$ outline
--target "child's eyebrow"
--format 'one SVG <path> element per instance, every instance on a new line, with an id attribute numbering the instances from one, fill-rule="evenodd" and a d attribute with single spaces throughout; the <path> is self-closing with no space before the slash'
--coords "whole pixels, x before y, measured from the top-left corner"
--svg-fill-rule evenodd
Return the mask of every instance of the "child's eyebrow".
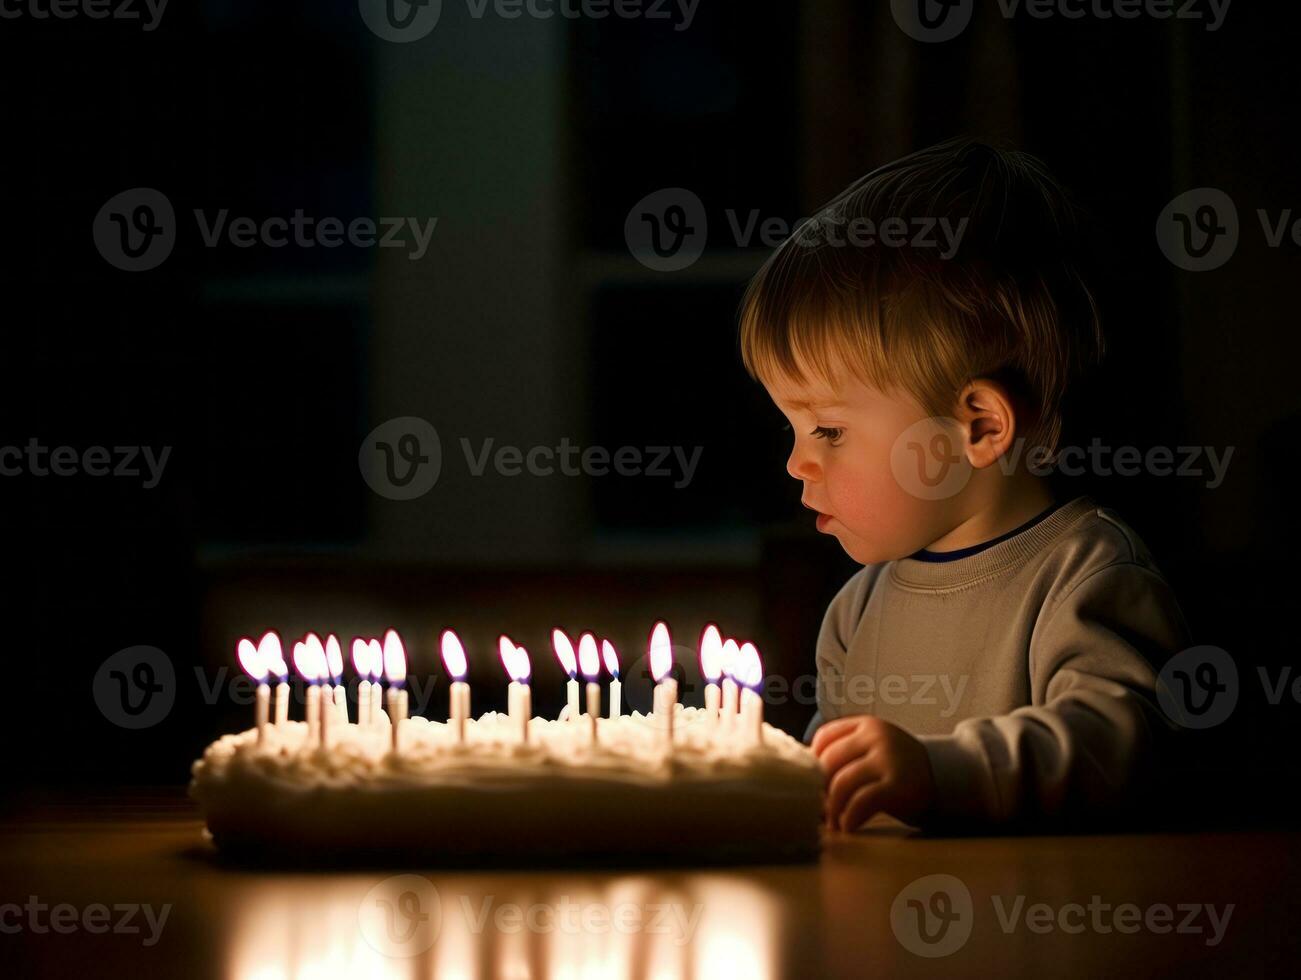
<path id="1" fill-rule="evenodd" d="M 787 403 L 792 409 L 800 410 L 829 409 L 842 409 L 846 407 L 844 403 L 838 402 L 823 402 L 811 400 L 794 400 Z"/>

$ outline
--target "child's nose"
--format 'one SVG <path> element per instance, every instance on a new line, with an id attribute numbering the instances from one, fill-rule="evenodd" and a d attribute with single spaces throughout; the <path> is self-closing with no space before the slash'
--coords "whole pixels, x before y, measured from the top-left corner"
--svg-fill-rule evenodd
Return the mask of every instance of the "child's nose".
<path id="1" fill-rule="evenodd" d="M 812 481 L 820 478 L 821 472 L 819 465 L 811 453 L 797 444 L 793 448 L 787 462 L 787 470 L 790 476 L 798 480 Z"/>

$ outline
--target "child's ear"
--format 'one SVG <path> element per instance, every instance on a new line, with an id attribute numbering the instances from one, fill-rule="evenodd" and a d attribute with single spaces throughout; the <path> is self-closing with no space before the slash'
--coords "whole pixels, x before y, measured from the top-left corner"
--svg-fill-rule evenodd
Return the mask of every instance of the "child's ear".
<path id="1" fill-rule="evenodd" d="M 978 378 L 966 385 L 959 394 L 956 417 L 966 436 L 968 459 L 973 468 L 979 469 L 991 465 L 1012 448 L 1016 435 L 1016 418 L 1012 400 L 1006 388 L 997 382 L 989 379 Z"/>

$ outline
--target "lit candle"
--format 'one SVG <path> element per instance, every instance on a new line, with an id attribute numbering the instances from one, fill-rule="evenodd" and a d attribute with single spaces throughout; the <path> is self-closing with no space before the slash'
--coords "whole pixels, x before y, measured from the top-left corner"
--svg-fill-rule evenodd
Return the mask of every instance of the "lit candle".
<path id="1" fill-rule="evenodd" d="M 299 674 L 309 685 L 306 694 L 306 706 L 307 738 L 303 748 L 308 748 L 320 739 L 320 719 L 321 695 L 317 656 L 319 651 L 321 661 L 324 659 L 323 647 L 318 637 L 313 633 L 309 633 L 305 641 L 295 642 L 293 649 L 294 665 Z"/>
<path id="2" fill-rule="evenodd" d="M 521 744 L 527 743 L 529 722 L 531 715 L 531 690 L 529 684 L 531 673 L 531 663 L 526 649 L 515 645 L 507 636 L 503 635 L 499 639 L 499 651 L 504 666 L 511 680 L 508 687 L 508 714 L 512 724 L 517 730 Z"/>
<path id="3" fill-rule="evenodd" d="M 673 656 L 670 636 L 667 624 L 661 621 L 656 623 L 652 631 L 649 646 L 649 657 L 652 673 L 656 682 L 655 697 L 655 713 L 664 717 L 666 732 L 666 741 L 672 746 L 673 738 L 674 716 L 676 712 L 678 694 L 676 681 L 671 674 Z"/>
<path id="4" fill-rule="evenodd" d="M 746 687 L 742 694 L 741 729 L 748 739 L 755 744 L 762 743 L 763 707 L 761 693 L 763 681 L 763 674 L 760 656 L 754 644 L 748 641 L 739 647 L 737 678 Z"/>
<path id="5" fill-rule="evenodd" d="M 450 628 L 442 633 L 440 644 L 443 662 L 453 681 L 449 690 L 449 721 L 455 726 L 457 742 L 463 744 L 465 740 L 466 723 L 470 713 L 470 693 L 469 686 L 464 680 L 467 670 L 467 659 L 459 637 Z"/>
<path id="6" fill-rule="evenodd" d="M 331 687 L 327 692 L 329 696 L 326 707 L 328 712 L 332 712 L 331 724 L 338 726 L 347 725 L 347 719 L 345 691 L 342 684 L 343 663 L 340 644 L 336 635 L 331 633 L 327 637 L 325 644 L 326 664 L 331 681 Z"/>
<path id="7" fill-rule="evenodd" d="M 369 723 L 370 699 L 369 665 L 370 651 L 369 642 L 360 637 L 354 637 L 351 646 L 351 656 L 354 669 L 359 679 L 357 698 L 358 707 L 357 714 L 357 725 L 364 727 Z"/>
<path id="8" fill-rule="evenodd" d="M 258 746 L 264 744 L 269 717 L 270 699 L 270 689 L 267 683 L 268 671 L 267 665 L 263 661 L 258 649 L 249 638 L 241 638 L 237 645 L 237 656 L 242 667 L 256 683 L 255 722 Z"/>
<path id="9" fill-rule="evenodd" d="M 382 650 L 384 672 L 388 682 L 388 707 L 392 725 L 392 752 L 399 752 L 399 730 L 407 715 L 407 693 L 404 688 L 407 671 L 405 652 L 401 639 L 395 630 L 390 628 L 384 635 Z"/>
<path id="10" fill-rule="evenodd" d="M 597 722 L 600 712 L 600 689 L 597 680 L 600 668 L 600 661 L 596 639 L 592 633 L 584 632 L 580 638 L 578 655 L 580 668 L 586 680 L 586 712 L 590 720 L 590 741 L 593 745 L 597 739 Z"/>
<path id="11" fill-rule="evenodd" d="M 289 696 L 288 675 L 288 667 L 284 659 L 282 645 L 278 634 L 269 630 L 258 643 L 258 650 L 262 663 L 266 665 L 270 673 L 277 677 L 278 681 L 274 694 L 274 721 L 277 728 L 284 726 L 288 719 Z"/>
<path id="12" fill-rule="evenodd" d="M 720 721 L 723 728 L 728 730 L 735 719 L 738 709 L 738 697 L 739 691 L 736 679 L 736 672 L 739 647 L 735 639 L 729 638 L 722 645 L 721 667 L 724 678 L 722 684 L 722 703 L 720 711 Z"/>
<path id="13" fill-rule="evenodd" d="M 620 667 L 616 649 L 609 640 L 602 640 L 602 655 L 606 669 L 613 677 L 609 689 L 609 697 L 610 701 L 609 712 L 609 718 L 618 718 L 621 714 L 621 692 Z"/>
<path id="14" fill-rule="evenodd" d="M 379 725 L 382 717 L 386 717 L 384 713 L 382 697 L 382 688 L 379 680 L 383 672 L 383 651 L 381 641 L 372 637 L 368 642 L 369 651 L 368 662 L 368 668 L 371 685 L 371 693 L 368 722 L 372 726 Z"/>
<path id="15" fill-rule="evenodd" d="M 705 708 L 710 717 L 717 721 L 721 698 L 719 684 L 722 662 L 722 640 L 718 627 L 711 622 L 703 630 L 699 646 L 699 654 L 702 676 L 706 679 L 705 694 Z"/>
<path id="16" fill-rule="evenodd" d="M 574 648 L 572 643 L 566 634 L 559 628 L 555 628 L 552 632 L 553 648 L 557 657 L 568 676 L 566 710 L 568 719 L 572 721 L 576 720 L 579 714 L 579 688 L 576 680 L 577 664 Z"/>

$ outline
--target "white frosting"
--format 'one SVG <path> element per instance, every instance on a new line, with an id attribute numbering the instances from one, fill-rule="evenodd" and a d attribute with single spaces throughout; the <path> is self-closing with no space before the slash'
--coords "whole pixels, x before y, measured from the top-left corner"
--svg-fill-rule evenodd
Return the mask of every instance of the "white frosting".
<path id="1" fill-rule="evenodd" d="M 307 851 L 440 858 L 654 855 L 777 860 L 816 854 L 821 804 L 822 774 L 812 752 L 785 733 L 765 724 L 761 744 L 737 725 L 725 733 L 706 710 L 678 707 L 671 750 L 660 719 L 635 713 L 615 719 L 599 719 L 595 745 L 587 717 L 571 721 L 530 720 L 528 744 L 520 744 L 517 727 L 504 715 L 493 712 L 467 723 L 465 744 L 457 744 L 452 726 L 415 717 L 402 723 L 400 753 L 393 754 L 389 725 L 333 727 L 329 748 L 307 744 L 307 726 L 299 721 L 269 729 L 266 745 L 258 746 L 256 729 L 222 737 L 194 765 L 191 789 L 219 846 L 261 850 L 284 856 Z"/>

